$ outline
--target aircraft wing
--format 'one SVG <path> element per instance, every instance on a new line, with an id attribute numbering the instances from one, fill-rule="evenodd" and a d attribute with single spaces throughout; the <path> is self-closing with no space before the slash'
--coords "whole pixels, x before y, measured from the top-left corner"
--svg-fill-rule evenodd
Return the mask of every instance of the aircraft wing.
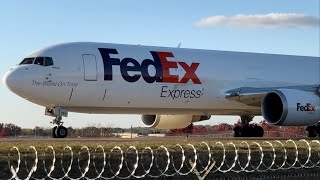
<path id="1" fill-rule="evenodd" d="M 309 86 L 299 86 L 279 87 L 261 88 L 247 87 L 243 87 L 230 90 L 226 92 L 225 96 L 228 100 L 235 101 L 251 106 L 261 106 L 261 103 L 265 95 L 275 90 L 280 89 L 294 89 L 298 90 L 316 92 L 320 94 L 320 85 L 313 85 Z"/>

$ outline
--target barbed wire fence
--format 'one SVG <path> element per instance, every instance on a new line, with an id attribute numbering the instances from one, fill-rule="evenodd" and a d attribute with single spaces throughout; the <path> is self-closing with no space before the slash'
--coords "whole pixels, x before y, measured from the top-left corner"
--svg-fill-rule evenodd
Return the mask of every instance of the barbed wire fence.
<path id="1" fill-rule="evenodd" d="M 212 143 L 201 142 L 197 144 L 189 144 L 183 145 L 179 144 L 167 146 L 161 145 L 154 147 L 143 147 L 131 146 L 123 147 L 117 146 L 106 148 L 100 145 L 94 148 L 90 148 L 86 146 L 79 147 L 75 149 L 69 146 L 63 147 L 56 147 L 50 146 L 38 148 L 34 146 L 22 149 L 15 146 L 10 149 L 7 156 L 1 158 L 0 165 L 0 179 L 56 179 L 60 180 L 65 179 L 133 179 L 168 178 L 174 179 L 188 176 L 200 180 L 215 177 L 229 177 L 229 179 L 246 179 L 251 177 L 258 178 L 273 177 L 273 178 L 313 176 L 318 177 L 317 171 L 320 166 L 320 142 L 317 140 L 308 141 L 303 139 L 301 140 L 287 140 L 282 142 L 278 140 L 257 142 L 255 141 L 242 141 L 238 143 L 230 142 L 223 142 L 219 141 Z M 295 172 L 302 170 L 297 174 L 288 174 L 282 173 L 290 171 Z M 304 170 L 313 170 L 305 174 Z M 247 176 L 252 174 L 256 176 Z"/>

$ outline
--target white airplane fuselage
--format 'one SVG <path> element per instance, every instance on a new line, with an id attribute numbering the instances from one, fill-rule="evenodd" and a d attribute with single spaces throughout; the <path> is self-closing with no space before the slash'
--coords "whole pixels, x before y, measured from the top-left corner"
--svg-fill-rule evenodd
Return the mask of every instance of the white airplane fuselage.
<path id="1" fill-rule="evenodd" d="M 226 91 L 242 87 L 261 88 L 320 85 L 319 69 L 320 65 L 319 57 L 297 56 L 251 53 L 175 48 L 156 47 L 150 46 L 110 44 L 102 43 L 66 43 L 45 48 L 32 53 L 26 58 L 43 57 L 51 57 L 54 65 L 44 66 L 33 64 L 22 64 L 15 67 L 6 75 L 6 82 L 11 91 L 32 102 L 45 107 L 67 107 L 71 112 L 106 114 L 167 114 L 218 115 L 261 115 L 261 107 L 248 105 L 238 102 L 229 100 L 225 98 Z M 15 83 L 7 82 L 11 78 Z"/>

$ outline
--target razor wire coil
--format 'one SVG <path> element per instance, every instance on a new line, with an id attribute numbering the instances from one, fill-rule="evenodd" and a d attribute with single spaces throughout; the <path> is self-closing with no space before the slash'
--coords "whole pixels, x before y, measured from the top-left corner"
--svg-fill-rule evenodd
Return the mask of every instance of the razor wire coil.
<path id="1" fill-rule="evenodd" d="M 33 179 L 37 180 L 44 179 L 60 180 L 65 179 L 85 179 L 89 180 L 98 179 L 103 179 L 107 180 L 112 179 L 148 178 L 170 177 L 178 175 L 185 176 L 192 174 L 221 173 L 259 172 L 276 171 L 307 168 L 320 168 L 320 142 L 317 140 L 308 141 L 304 139 L 296 141 L 290 139 L 283 142 L 278 140 L 257 142 L 255 141 L 242 141 L 237 144 L 230 142 L 223 142 L 219 141 L 211 144 L 204 142 L 197 144 L 192 144 L 167 146 L 161 145 L 157 147 L 139 147 L 133 146 L 125 147 L 115 146 L 109 150 L 101 145 L 99 145 L 93 149 L 83 145 L 80 149 L 76 150 L 69 146 L 58 149 L 48 145 L 45 149 L 40 150 L 33 146 L 28 147 L 25 151 L 21 151 L 17 146 L 13 146 L 6 157 L 7 161 L 8 179 Z"/>

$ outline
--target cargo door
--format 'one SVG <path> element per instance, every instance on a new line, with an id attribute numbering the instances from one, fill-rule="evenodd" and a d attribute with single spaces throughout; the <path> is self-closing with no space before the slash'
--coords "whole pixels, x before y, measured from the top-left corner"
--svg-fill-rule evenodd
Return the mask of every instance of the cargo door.
<path id="1" fill-rule="evenodd" d="M 95 55 L 89 54 L 83 54 L 82 56 L 83 60 L 84 70 L 84 80 L 87 81 L 97 81 L 97 64 Z"/>

